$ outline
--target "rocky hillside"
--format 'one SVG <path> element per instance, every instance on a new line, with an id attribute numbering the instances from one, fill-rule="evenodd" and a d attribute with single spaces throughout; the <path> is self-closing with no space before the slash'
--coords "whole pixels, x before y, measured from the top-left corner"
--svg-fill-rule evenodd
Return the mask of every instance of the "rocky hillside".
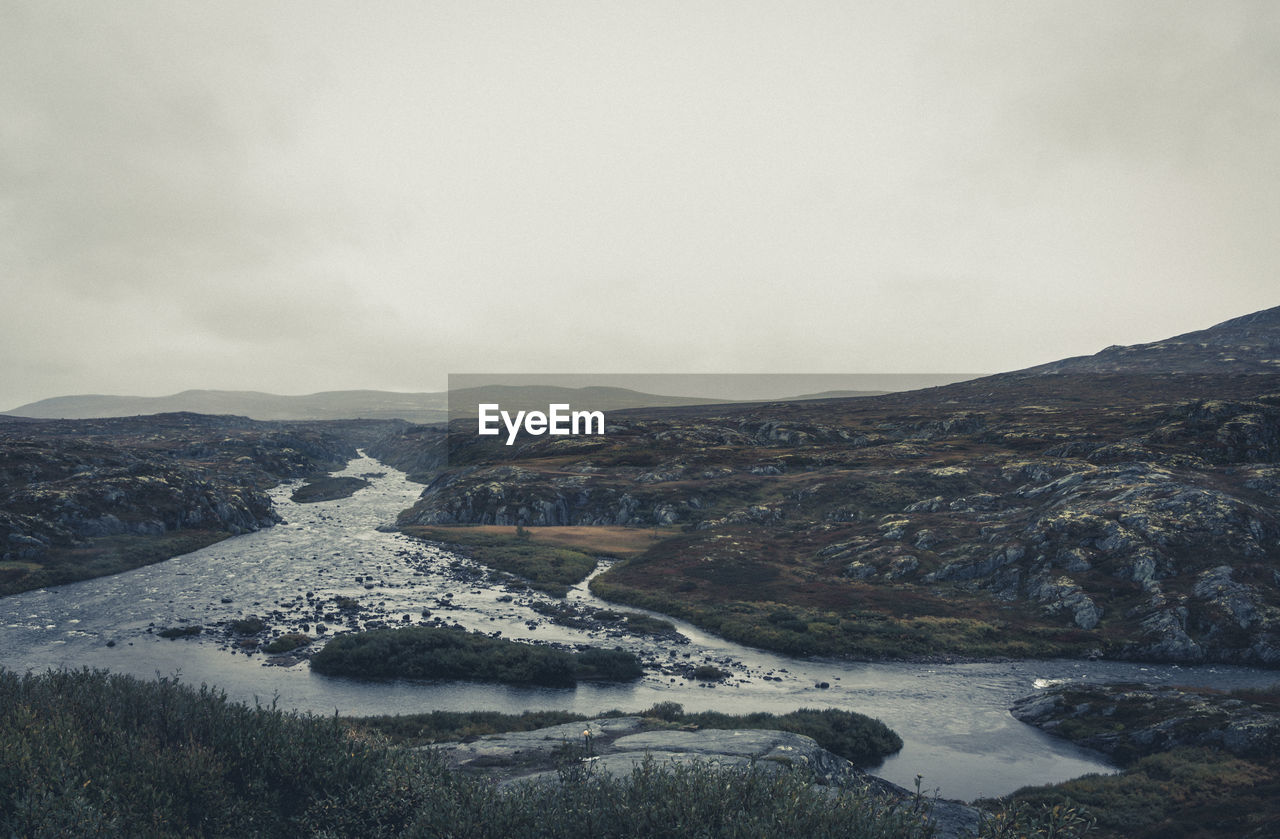
<path id="1" fill-rule="evenodd" d="M 814 403 L 653 409 L 610 414 L 604 438 L 525 438 L 528 444 L 507 447 L 459 428 L 449 441 L 449 457 L 401 524 L 623 525 L 664 529 L 665 540 L 594 581 L 598 593 L 676 614 L 745 642 L 790 652 L 860 656 L 1073 655 L 1280 665 L 1280 375 L 1267 364 L 1280 333 L 1280 310 L 1270 310 L 1131 354 L 1194 359 L 1206 347 L 1241 362 L 1231 375 L 1149 370 L 1125 373 L 1025 371 L 904 394 Z"/>
<path id="2" fill-rule="evenodd" d="M 0 590 L 5 593 L 109 573 L 171 556 L 229 535 L 257 530 L 278 520 L 265 490 L 282 480 L 340 468 L 356 451 L 341 431 L 255 422 L 243 418 L 169 414 L 117 419 L 7 423 L 0 426 Z"/>
<path id="3" fill-rule="evenodd" d="M 1140 372 L 1225 373 L 1231 375 L 1280 372 L 1280 306 L 1226 321 L 1213 327 L 1145 344 L 1109 347 L 1093 355 L 1062 360 L 1023 371 L 1028 374 L 1063 373 L 1133 373 Z"/>
<path id="4" fill-rule="evenodd" d="M 399 431 L 385 434 L 365 448 L 368 454 L 388 465 L 406 472 L 410 480 L 427 483 L 444 468 L 448 461 L 447 438 L 443 425 L 411 425 Z"/>

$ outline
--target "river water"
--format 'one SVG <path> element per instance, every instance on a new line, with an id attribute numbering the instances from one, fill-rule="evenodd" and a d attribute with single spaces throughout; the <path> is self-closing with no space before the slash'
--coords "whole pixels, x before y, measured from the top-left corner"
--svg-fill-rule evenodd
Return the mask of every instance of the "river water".
<path id="1" fill-rule="evenodd" d="M 1024 785 L 1049 783 L 1091 772 L 1113 771 L 1102 758 L 1016 721 L 1006 710 L 1014 699 L 1063 680 L 1132 681 L 1227 688 L 1273 684 L 1278 674 L 1253 669 L 1070 661 L 1033 661 L 945 665 L 897 663 L 873 664 L 793 659 L 737 645 L 673 620 L 688 643 L 552 625 L 528 606 L 543 596 L 511 589 L 479 567 L 444 550 L 380 530 L 416 499 L 422 488 L 370 458 L 351 461 L 341 475 L 383 474 L 351 498 L 305 505 L 290 502 L 291 484 L 271 493 L 285 523 L 161 563 L 116 575 L 0 599 L 0 666 L 19 671 L 89 666 L 150 678 L 160 675 L 218 687 L 234 699 L 326 714 L 363 715 L 449 710 L 565 709 L 588 714 L 613 709 L 636 711 L 664 701 L 679 702 L 688 710 L 785 712 L 803 707 L 851 709 L 879 718 L 901 734 L 906 746 L 873 772 L 907 788 L 920 773 L 926 790 L 957 799 L 1002 795 Z M 217 624 L 256 614 L 276 628 L 314 632 L 318 613 L 331 634 L 352 628 L 348 621 L 334 623 L 334 598 L 355 597 L 363 607 L 359 620 L 400 624 L 431 619 L 520 640 L 565 644 L 590 643 L 632 649 L 650 665 L 646 678 L 626 685 L 583 684 L 573 690 L 462 683 L 367 683 L 312 674 L 305 663 L 240 651 Z M 709 687 L 680 678 L 677 668 L 710 662 L 733 674 L 726 683 Z M 211 629 L 193 638 L 161 640 L 154 629 L 197 623 Z M 603 607 L 582 585 L 570 592 L 569 601 Z"/>

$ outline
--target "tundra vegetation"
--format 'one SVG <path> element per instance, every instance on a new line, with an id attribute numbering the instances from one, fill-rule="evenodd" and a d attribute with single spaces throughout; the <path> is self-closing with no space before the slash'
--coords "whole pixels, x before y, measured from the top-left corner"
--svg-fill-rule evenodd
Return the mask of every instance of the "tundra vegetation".
<path id="1" fill-rule="evenodd" d="M 151 681 L 87 670 L 22 676 L 0 670 L 0 823 L 0 834 L 36 837 L 94 836 L 221 837 L 456 837 L 460 839 L 519 839 L 523 837 L 775 837 L 779 835 L 852 839 L 923 839 L 932 833 L 923 821 L 927 799 L 892 804 L 858 790 L 832 791 L 814 787 L 802 772 L 725 771 L 706 765 L 675 767 L 646 764 L 624 779 L 598 774 L 569 757 L 557 783 L 523 784 L 509 790 L 448 770 L 432 752 L 393 747 L 366 727 L 355 728 L 336 717 L 319 717 L 233 703 L 216 690 L 187 686 L 168 678 Z M 990 821 L 982 836 L 1079 836 L 1078 830 L 1047 833 L 1049 814 L 1020 815 L 1013 832 L 995 833 Z"/>
<path id="2" fill-rule="evenodd" d="M 1280 465 L 1280 374 L 1255 372 L 1227 375 L 1061 371 L 997 376 L 919 392 L 811 402 L 645 409 L 610 415 L 610 434 L 590 441 L 541 438 L 513 447 L 456 434 L 448 470 L 439 471 L 398 523 L 407 532 L 462 546 L 478 561 L 533 579 L 548 579 L 534 546 L 551 546 L 558 530 L 631 528 L 640 547 L 591 580 L 592 591 L 607 600 L 671 614 L 733 640 L 794 655 L 830 655 L 864 659 L 1070 656 L 1280 666 L 1280 649 L 1267 640 L 1280 631 Z M 490 532 L 519 526 L 530 537 L 496 545 Z M 565 587 L 593 566 L 560 562 Z"/>
<path id="3" fill-rule="evenodd" d="M 1018 790 L 1009 801 L 1026 806 L 1086 808 L 1097 820 L 1097 835 L 1109 839 L 1162 839 L 1166 837 L 1198 837 L 1202 839 L 1231 839 L 1280 835 L 1280 687 L 1231 691 L 1121 684 L 1117 685 L 1066 685 L 1018 701 L 1014 715 L 1055 735 L 1107 753 L 1123 768 L 1119 774 L 1086 776 L 1055 785 Z"/>
<path id="4" fill-rule="evenodd" d="M 405 529 L 406 534 L 428 541 L 445 542 L 480 563 L 518 578 L 531 588 L 558 597 L 564 597 L 572 586 L 578 584 L 594 570 L 597 564 L 596 558 L 582 551 L 548 544 L 513 533 L 509 535 L 491 529 L 410 527 Z"/>
<path id="5" fill-rule="evenodd" d="M 452 628 L 419 626 L 391 629 L 377 629 L 338 635 L 309 660 L 311 668 L 319 674 L 371 679 L 423 679 L 488 681 L 556 687 L 571 687 L 581 680 L 626 681 L 637 679 L 644 673 L 636 656 L 628 651 L 591 648 L 574 653 L 546 646 L 522 643 Z"/>

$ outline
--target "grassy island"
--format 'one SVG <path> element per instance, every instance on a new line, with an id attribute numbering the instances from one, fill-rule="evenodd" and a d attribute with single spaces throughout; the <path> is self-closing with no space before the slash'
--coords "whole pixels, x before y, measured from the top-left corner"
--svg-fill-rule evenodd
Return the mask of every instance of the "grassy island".
<path id="1" fill-rule="evenodd" d="M 486 681 L 554 687 L 572 687 L 580 680 L 626 681 L 642 676 L 641 666 L 632 652 L 594 648 L 576 653 L 473 633 L 458 629 L 438 627 L 411 627 L 344 634 L 335 638 L 309 661 L 313 670 L 323 674 L 369 679 L 420 679 Z"/>
<path id="2" fill-rule="evenodd" d="M 349 497 L 359 490 L 371 485 L 369 481 L 359 477 L 315 477 L 307 478 L 305 483 L 293 491 L 290 499 L 299 503 L 310 503 L 340 499 Z"/>

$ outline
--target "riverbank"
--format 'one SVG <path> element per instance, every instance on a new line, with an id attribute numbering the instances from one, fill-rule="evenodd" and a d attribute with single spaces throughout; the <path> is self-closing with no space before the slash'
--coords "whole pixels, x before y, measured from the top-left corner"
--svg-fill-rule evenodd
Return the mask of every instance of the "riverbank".
<path id="1" fill-rule="evenodd" d="M 1085 807 L 1098 818 L 1098 839 L 1157 839 L 1183 835 L 1214 839 L 1280 836 L 1280 692 L 1277 688 L 1224 691 L 1140 685 L 1064 685 L 1016 702 L 1013 715 L 1054 735 L 1106 753 L 1122 767 L 1120 774 L 1080 778 L 1047 787 L 1017 791 L 1012 800 L 1034 805 Z"/>
<path id="2" fill-rule="evenodd" d="M 1015 721 L 1006 710 L 1017 697 L 1036 691 L 1038 680 L 1144 681 L 1156 684 L 1199 684 L 1223 688 L 1272 683 L 1276 674 L 1242 668 L 1155 666 L 1099 661 L 1027 661 L 932 664 L 795 659 L 735 644 L 680 620 L 670 621 L 686 642 L 628 631 L 627 621 L 566 627 L 538 611 L 534 604 L 620 611 L 576 585 L 563 601 L 518 588 L 464 557 L 382 529 L 422 491 L 400 473 L 362 457 L 338 474 L 388 473 L 350 498 L 301 506 L 289 500 L 290 485 L 270 491 L 284 522 L 261 532 L 239 536 L 173 560 L 108 577 L 5 598 L 8 619 L 0 624 L 0 665 L 22 672 L 60 666 L 99 666 L 147 679 L 178 674 L 184 683 L 216 685 L 238 702 L 277 701 L 280 707 L 342 716 L 410 713 L 427 709 L 500 711 L 559 710 L 590 716 L 615 708 L 639 709 L 676 701 L 689 712 L 708 710 L 785 713 L 804 707 L 852 709 L 880 719 L 903 736 L 904 748 L 873 771 L 908 789 L 923 772 L 925 789 L 958 799 L 1004 794 L 1028 783 L 1045 783 L 1111 769 L 1099 756 Z M 326 624 L 325 637 L 377 624 L 400 625 L 406 613 L 410 618 L 569 649 L 581 644 L 625 648 L 651 666 L 644 678 L 629 684 L 583 683 L 573 690 L 472 683 L 360 682 L 314 674 L 290 655 L 275 657 L 244 650 L 239 643 L 256 639 L 260 647 L 289 632 L 316 634 L 317 622 Z M 714 687 L 686 679 L 684 674 L 706 664 L 730 674 Z M 194 624 L 206 627 L 197 637 L 170 641 L 157 638 L 153 630 Z M 257 615 L 268 628 L 252 639 L 233 634 L 232 623 Z M 342 612 L 338 598 L 355 599 L 360 609 Z"/>

